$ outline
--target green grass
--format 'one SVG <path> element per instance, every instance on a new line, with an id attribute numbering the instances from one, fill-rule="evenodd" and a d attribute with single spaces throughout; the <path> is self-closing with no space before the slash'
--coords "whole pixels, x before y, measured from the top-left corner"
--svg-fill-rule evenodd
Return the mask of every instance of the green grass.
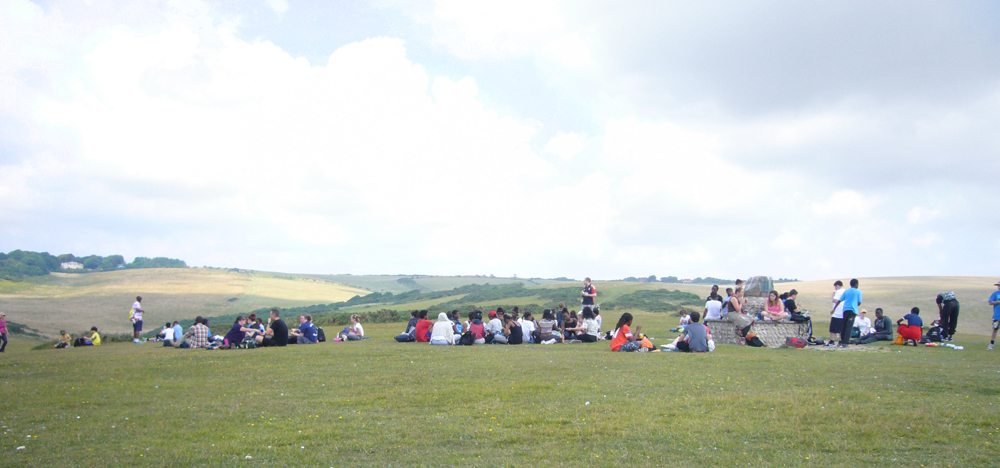
<path id="1" fill-rule="evenodd" d="M 609 352 L 605 342 L 591 345 L 438 347 L 395 343 L 391 339 L 401 324 L 370 324 L 366 328 L 373 341 L 271 349 L 219 351 L 165 349 L 155 345 L 113 344 L 94 348 L 30 351 L 31 342 L 14 340 L 0 359 L 0 464 L 24 466 L 115 464 L 133 465 L 306 466 L 685 466 L 995 466 L 1000 438 L 998 372 L 995 352 L 986 352 L 983 337 L 958 337 L 965 350 L 876 346 L 867 352 L 719 347 L 717 353 L 698 355 L 676 353 L 620 354 Z M 636 313 L 638 323 L 662 344 L 677 320 L 665 314 Z"/>

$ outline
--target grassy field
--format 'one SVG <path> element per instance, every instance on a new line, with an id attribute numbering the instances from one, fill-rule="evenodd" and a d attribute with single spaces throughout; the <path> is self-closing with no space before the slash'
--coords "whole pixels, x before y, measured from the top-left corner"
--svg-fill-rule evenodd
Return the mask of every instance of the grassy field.
<path id="1" fill-rule="evenodd" d="M 44 277 L 29 278 L 19 283 L 0 281 L 0 307 L 8 316 L 8 320 L 27 325 L 53 336 L 62 328 L 74 332 L 96 326 L 107 332 L 131 331 L 128 313 L 136 295 L 143 296 L 146 328 L 161 326 L 168 321 L 191 318 L 198 315 L 213 316 L 239 313 L 270 306 L 286 307 L 343 301 L 359 294 L 366 295 L 367 291 L 313 278 L 237 272 L 217 269 L 190 268 L 186 269 L 142 269 L 82 274 L 54 273 Z"/>
<path id="2" fill-rule="evenodd" d="M 811 349 L 755 349 L 721 346 L 716 353 L 697 355 L 677 353 L 611 354 L 605 342 L 588 345 L 439 347 L 393 342 L 399 324 L 367 325 L 373 341 L 271 349 L 218 351 L 166 349 L 155 345 L 115 344 L 92 348 L 29 351 L 34 343 L 15 340 L 0 358 L 0 466 L 71 466 L 115 464 L 135 466 L 211 465 L 216 466 L 804 466 L 997 466 L 1000 435 L 997 354 L 985 351 L 984 337 L 961 337 L 966 350 L 872 346 L 866 351 L 831 351 Z M 665 314 L 637 313 L 637 323 L 663 344 L 676 320 Z"/>
<path id="3" fill-rule="evenodd" d="M 496 285 L 516 283 L 523 283 L 526 287 L 557 284 L 567 284 L 566 282 L 533 278 L 533 279 L 504 278 L 480 276 L 437 276 L 415 275 L 343 275 L 301 275 L 307 277 L 334 282 L 376 292 L 384 292 L 401 293 L 416 289 L 423 291 L 437 291 L 448 290 L 471 284 L 489 284 Z"/>

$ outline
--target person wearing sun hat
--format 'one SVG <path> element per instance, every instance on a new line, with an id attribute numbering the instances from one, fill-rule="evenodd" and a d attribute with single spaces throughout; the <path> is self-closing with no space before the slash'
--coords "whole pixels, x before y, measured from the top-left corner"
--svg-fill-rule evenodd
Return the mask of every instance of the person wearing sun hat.
<path id="1" fill-rule="evenodd" d="M 997 334 L 997 330 L 1000 329 L 1000 280 L 995 283 L 997 290 L 993 292 L 989 299 L 989 303 L 993 308 L 993 323 L 992 321 L 993 329 L 990 345 L 988 346 L 988 350 L 994 350 L 994 342 Z"/>

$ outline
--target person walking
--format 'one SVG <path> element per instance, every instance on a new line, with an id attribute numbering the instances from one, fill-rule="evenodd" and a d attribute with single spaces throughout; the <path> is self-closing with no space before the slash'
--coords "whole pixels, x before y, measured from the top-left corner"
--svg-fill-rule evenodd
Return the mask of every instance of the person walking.
<path id="1" fill-rule="evenodd" d="M 862 302 L 862 296 L 861 292 L 858 288 L 860 282 L 856 279 L 850 279 L 850 285 L 851 287 L 845 290 L 840 299 L 836 302 L 831 310 L 831 316 L 842 303 L 843 305 L 844 326 L 840 336 L 840 346 L 845 349 L 850 342 L 850 337 L 853 327 L 855 318 L 858 314 L 859 307 Z"/>
<path id="2" fill-rule="evenodd" d="M 997 286 L 997 291 L 993 292 L 989 299 L 989 305 L 993 306 L 993 320 L 992 324 L 993 328 L 990 345 L 988 346 L 988 350 L 994 350 L 994 343 L 997 333 L 998 328 L 1000 328 L 1000 280 L 994 285 Z"/>
<path id="3" fill-rule="evenodd" d="M 953 336 L 956 329 L 959 312 L 959 303 L 953 291 L 943 292 L 937 295 L 936 300 L 940 315 L 940 324 L 942 332 L 942 341 L 949 342 L 953 341 Z"/>
<path id="4" fill-rule="evenodd" d="M 140 339 L 140 335 L 142 330 L 143 320 L 143 314 L 144 312 L 141 307 L 142 296 L 137 296 L 135 302 L 133 303 L 130 315 L 130 319 L 133 325 L 133 333 L 134 337 L 133 342 L 139 344 L 143 343 Z"/>

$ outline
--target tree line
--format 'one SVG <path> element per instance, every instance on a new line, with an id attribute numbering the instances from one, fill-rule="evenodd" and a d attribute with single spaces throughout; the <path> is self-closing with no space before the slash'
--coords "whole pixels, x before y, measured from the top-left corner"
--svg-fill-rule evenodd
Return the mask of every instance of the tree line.
<path id="1" fill-rule="evenodd" d="M 92 255 L 79 257 L 72 254 L 52 255 L 47 252 L 38 252 L 17 250 L 6 253 L 0 252 L 0 280 L 20 281 L 25 277 L 44 276 L 54 271 L 76 271 L 80 272 L 109 271 L 120 269 L 160 268 L 187 268 L 186 263 L 181 260 L 162 257 L 151 258 L 143 257 L 137 257 L 130 263 L 126 263 L 122 255 L 114 255 L 104 256 Z M 82 265 L 82 269 L 74 270 L 63 269 L 61 264 L 75 262 Z"/>

